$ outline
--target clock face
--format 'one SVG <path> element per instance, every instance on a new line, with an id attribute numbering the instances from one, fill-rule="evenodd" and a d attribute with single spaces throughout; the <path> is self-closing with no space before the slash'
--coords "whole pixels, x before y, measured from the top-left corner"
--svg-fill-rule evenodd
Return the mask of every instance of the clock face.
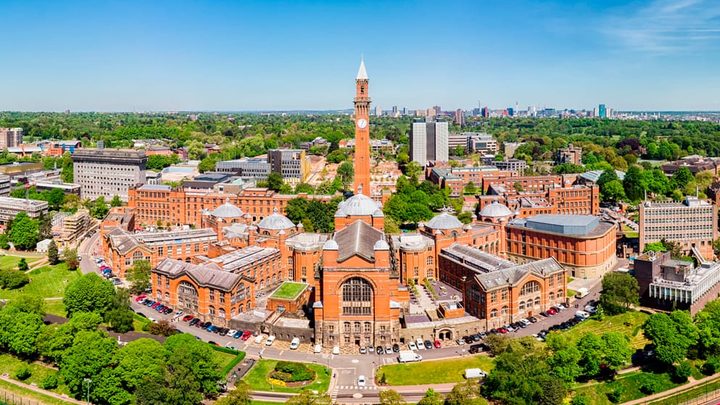
<path id="1" fill-rule="evenodd" d="M 368 126 L 366 125 L 368 124 L 367 120 L 363 119 L 359 119 L 357 122 L 357 126 L 362 129 L 363 129 Z"/>

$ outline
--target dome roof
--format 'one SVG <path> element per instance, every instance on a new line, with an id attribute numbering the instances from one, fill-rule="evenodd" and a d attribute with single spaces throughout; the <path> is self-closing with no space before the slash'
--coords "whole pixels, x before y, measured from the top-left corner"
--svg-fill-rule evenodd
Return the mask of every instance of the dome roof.
<path id="1" fill-rule="evenodd" d="M 296 226 L 288 218 L 283 215 L 278 213 L 276 208 L 273 213 L 260 221 L 257 226 L 262 229 L 275 230 L 281 230 L 293 228 Z"/>
<path id="2" fill-rule="evenodd" d="M 323 250 L 338 250 L 339 247 L 336 241 L 332 239 L 326 241 L 323 246 Z"/>
<path id="3" fill-rule="evenodd" d="M 379 239 L 374 245 L 373 249 L 376 250 L 389 250 L 390 248 L 388 243 L 383 239 Z"/>
<path id="4" fill-rule="evenodd" d="M 460 228 L 463 226 L 462 222 L 457 219 L 458 218 L 446 212 L 443 212 L 438 215 L 432 218 L 425 226 L 432 229 L 437 230 L 455 229 Z"/>
<path id="5" fill-rule="evenodd" d="M 212 211 L 211 214 L 212 215 L 219 218 L 239 218 L 243 216 L 242 210 L 236 206 L 230 203 L 228 198 L 226 202 Z"/>
<path id="6" fill-rule="evenodd" d="M 362 194 L 357 194 L 340 203 L 335 214 L 336 217 L 357 216 L 369 216 L 373 215 L 377 216 L 382 215 L 382 212 L 377 213 L 381 207 L 371 198 Z"/>
<path id="7" fill-rule="evenodd" d="M 507 217 L 512 216 L 512 213 L 508 207 L 503 204 L 496 202 L 498 201 L 494 201 L 490 204 L 487 204 L 480 212 L 480 217 L 496 218 Z"/>

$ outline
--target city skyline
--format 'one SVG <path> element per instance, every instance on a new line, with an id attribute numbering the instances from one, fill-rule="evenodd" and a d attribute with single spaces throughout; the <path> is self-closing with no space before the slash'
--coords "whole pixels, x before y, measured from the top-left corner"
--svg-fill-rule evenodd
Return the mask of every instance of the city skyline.
<path id="1" fill-rule="evenodd" d="M 373 105 L 388 110 L 395 105 L 412 109 L 440 105 L 447 111 L 485 106 L 500 108 L 516 106 L 592 109 L 603 103 L 616 110 L 720 110 L 720 80 L 712 69 L 720 59 L 720 30 L 712 24 L 720 15 L 720 6 L 705 0 L 656 0 L 626 4 L 620 1 L 592 2 L 577 6 L 554 2 L 489 5 L 455 1 L 440 8 L 430 2 L 372 3 L 271 3 L 193 2 L 145 4 L 106 3 L 98 5 L 76 1 L 57 3 L 3 1 L 0 6 L 7 22 L 0 29 L 5 40 L 0 49 L 9 62 L 0 67 L 0 81 L 5 97 L 0 98 L 0 110 L 41 111 L 219 111 L 349 110 L 352 100 L 344 96 L 362 54 L 372 81 Z"/>

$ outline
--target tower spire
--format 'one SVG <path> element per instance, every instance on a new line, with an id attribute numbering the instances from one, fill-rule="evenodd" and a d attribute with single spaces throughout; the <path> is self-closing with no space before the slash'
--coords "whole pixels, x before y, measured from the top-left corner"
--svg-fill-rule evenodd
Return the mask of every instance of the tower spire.
<path id="1" fill-rule="evenodd" d="M 368 80 L 368 76 L 366 70 L 364 62 L 364 57 L 361 56 L 361 60 L 356 80 Z"/>

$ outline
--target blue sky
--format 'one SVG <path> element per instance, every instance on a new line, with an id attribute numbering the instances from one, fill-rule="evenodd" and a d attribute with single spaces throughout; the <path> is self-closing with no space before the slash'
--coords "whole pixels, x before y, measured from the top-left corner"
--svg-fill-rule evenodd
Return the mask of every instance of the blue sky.
<path id="1" fill-rule="evenodd" d="M 360 54 L 364 55 L 371 82 L 370 89 L 375 105 L 420 108 L 438 105 L 447 110 L 487 105 L 497 109 L 511 105 L 590 108 L 602 102 L 615 109 L 720 110 L 720 0 L 574 1 L 292 1 L 67 1 L 0 0 L 0 110 L 56 110 L 91 111 L 325 109 L 350 108 Z"/>

